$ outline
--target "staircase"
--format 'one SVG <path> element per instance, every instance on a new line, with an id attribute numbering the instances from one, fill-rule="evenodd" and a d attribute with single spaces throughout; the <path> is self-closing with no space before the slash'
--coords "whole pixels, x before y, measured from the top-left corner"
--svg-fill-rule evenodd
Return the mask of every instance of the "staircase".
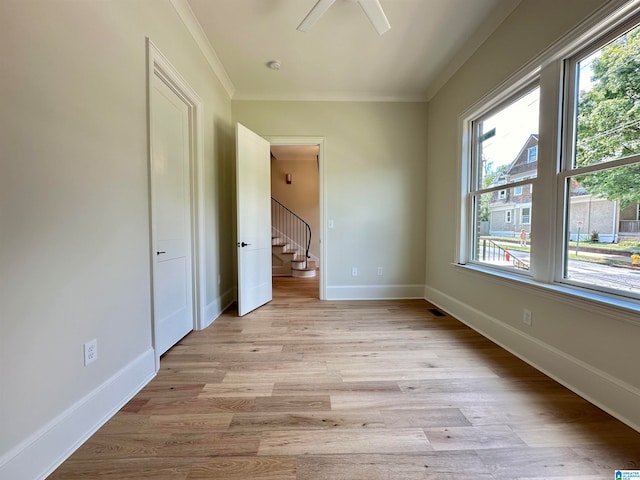
<path id="1" fill-rule="evenodd" d="M 271 207 L 272 229 L 272 274 L 280 276 L 291 276 L 301 278 L 316 277 L 316 263 L 310 260 L 309 250 L 311 239 L 311 230 L 309 224 L 272 197 Z"/>

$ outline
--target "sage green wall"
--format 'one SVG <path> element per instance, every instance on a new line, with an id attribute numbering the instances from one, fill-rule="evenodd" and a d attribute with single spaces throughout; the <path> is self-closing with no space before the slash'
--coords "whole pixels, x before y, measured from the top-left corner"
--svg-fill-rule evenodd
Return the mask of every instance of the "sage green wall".
<path id="1" fill-rule="evenodd" d="M 437 299 L 462 315 L 466 321 L 537 364 L 638 428 L 640 424 L 640 410 L 637 403 L 640 392 L 640 376 L 632 352 L 637 351 L 640 327 L 608 316 L 578 302 L 561 302 L 534 288 L 505 284 L 453 265 L 455 259 L 458 181 L 459 145 L 458 118 L 463 112 L 606 2 L 593 0 L 524 0 L 520 5 L 429 103 L 428 143 L 428 169 L 426 179 L 428 228 L 427 233 L 426 278 L 428 298 Z M 521 323 L 523 307 L 533 311 L 533 325 L 529 328 Z M 554 356 L 569 363 L 553 363 Z M 611 386 L 611 391 L 605 391 L 604 384 Z"/>
<path id="2" fill-rule="evenodd" d="M 3 0 L 0 4 L 1 109 L 0 214 L 0 457 L 65 411 L 151 348 L 151 306 L 146 97 L 147 67 L 145 36 L 149 36 L 192 86 L 204 102 L 207 302 L 213 302 L 233 286 L 231 203 L 233 171 L 229 154 L 233 140 L 230 100 L 168 0 L 119 0 L 97 1 L 73 0 Z M 83 341 L 97 338 L 99 359 L 88 367 L 83 367 Z M 216 284 L 220 272 L 223 284 Z"/>
<path id="3" fill-rule="evenodd" d="M 334 220 L 334 228 L 326 231 L 327 265 L 326 279 L 328 287 L 394 285 L 424 285 L 425 236 L 426 120 L 426 103 L 232 101 L 233 119 L 264 136 L 313 136 L 326 138 L 324 157 L 326 176 L 324 180 L 326 209 L 325 218 Z M 359 277 L 350 276 L 353 265 L 359 269 Z M 383 266 L 384 276 L 376 276 L 377 266 Z"/>

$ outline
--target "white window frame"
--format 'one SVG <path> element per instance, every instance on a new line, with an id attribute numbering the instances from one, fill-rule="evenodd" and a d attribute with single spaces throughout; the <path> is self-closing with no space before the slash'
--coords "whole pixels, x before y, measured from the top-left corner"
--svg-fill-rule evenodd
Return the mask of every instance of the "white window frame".
<path id="1" fill-rule="evenodd" d="M 513 214 L 512 210 L 505 210 L 505 224 L 512 224 Z"/>
<path id="2" fill-rule="evenodd" d="M 618 291 L 610 293 L 598 288 L 589 288 L 560 281 L 563 260 L 564 204 L 565 186 L 562 179 L 577 174 L 574 170 L 562 176 L 560 158 L 567 158 L 560 132 L 567 128 L 563 116 L 562 103 L 565 96 L 563 78 L 566 59 L 573 57 L 595 38 L 601 39 L 624 23 L 640 17 L 640 7 L 637 3 L 614 1 L 602 7 L 593 15 L 557 41 L 460 115 L 458 119 L 459 139 L 459 177 L 460 183 L 458 235 L 455 264 L 492 277 L 506 286 L 522 288 L 527 291 L 534 289 L 540 294 L 545 294 L 560 301 L 583 307 L 615 319 L 629 321 L 639 325 L 640 300 Z M 537 199 L 532 199 L 532 205 L 536 210 L 536 217 L 532 219 L 531 229 L 536 232 L 536 242 L 531 246 L 538 256 L 532 258 L 530 277 L 472 261 L 474 229 L 473 221 L 474 209 L 472 192 L 477 195 L 478 190 L 470 188 L 475 180 L 471 148 L 473 136 L 471 122 L 478 119 L 492 108 L 496 108 L 536 79 L 540 77 L 541 95 L 537 177 L 523 182 L 529 184 L 531 192 L 536 184 Z"/>
<path id="3" fill-rule="evenodd" d="M 538 160 L 538 146 L 536 145 L 527 149 L 527 163 L 532 163 Z M 535 152 L 535 155 L 531 155 L 533 154 L 531 153 Z M 535 156 L 536 157 L 532 159 L 533 156 Z"/>
<path id="4" fill-rule="evenodd" d="M 475 229 L 470 223 L 474 222 L 475 214 L 474 196 L 497 191 L 497 198 L 504 201 L 507 197 L 507 190 L 521 185 L 532 183 L 532 180 L 523 179 L 505 184 L 496 185 L 485 188 L 476 185 L 479 180 L 476 170 L 477 166 L 473 160 L 475 153 L 470 150 L 475 147 L 472 140 L 473 136 L 473 122 L 479 122 L 531 92 L 539 87 L 539 70 L 535 70 L 495 97 L 495 101 L 491 101 L 481 105 L 472 114 L 467 117 L 463 128 L 465 132 L 464 143 L 468 149 L 462 177 L 466 183 L 466 191 L 463 191 L 464 203 L 468 209 L 461 212 L 460 219 L 464 218 L 468 224 L 459 226 L 465 237 L 465 243 L 457 246 L 460 257 L 459 264 L 466 264 L 488 266 L 484 263 L 473 259 Z M 495 265 L 488 268 L 509 272 L 522 276 L 530 276 L 530 271 Z M 508 222 L 505 215 L 505 224 L 513 225 L 517 219 L 512 208 L 509 211 L 510 218 Z"/>
<path id="5" fill-rule="evenodd" d="M 521 219 L 520 223 L 524 225 L 530 225 L 531 223 L 531 206 L 522 206 L 520 210 L 520 215 Z M 528 219 L 526 222 L 524 212 L 525 210 L 529 210 L 529 214 L 527 215 Z"/>
<path id="6" fill-rule="evenodd" d="M 563 125 L 567 133 L 562 140 L 561 156 L 557 178 L 558 192 L 562 192 L 562 199 L 558 198 L 558 211 L 557 216 L 562 222 L 556 241 L 557 251 L 555 266 L 555 282 L 566 285 L 590 289 L 607 294 L 617 295 L 640 299 L 640 294 L 626 293 L 600 285 L 596 286 L 577 281 L 566 277 L 569 249 L 568 245 L 569 231 L 570 189 L 569 184 L 570 178 L 609 169 L 640 163 L 640 154 L 630 156 L 591 165 L 579 167 L 573 165 L 575 140 L 575 130 L 577 88 L 576 81 L 576 67 L 581 58 L 603 47 L 623 33 L 625 29 L 634 25 L 640 26 L 640 13 L 610 29 L 599 36 L 585 48 L 575 50 L 565 61 L 565 82 L 563 88 L 564 96 Z"/>
<path id="7" fill-rule="evenodd" d="M 523 193 L 523 185 L 519 185 L 513 188 L 513 192 L 514 196 L 521 196 Z"/>

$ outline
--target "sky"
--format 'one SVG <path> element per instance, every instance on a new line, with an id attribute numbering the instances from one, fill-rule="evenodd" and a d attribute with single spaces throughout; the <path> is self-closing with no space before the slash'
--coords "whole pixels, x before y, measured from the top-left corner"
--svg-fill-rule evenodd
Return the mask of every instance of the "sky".
<path id="1" fill-rule="evenodd" d="M 499 166 L 510 164 L 515 158 L 531 134 L 538 134 L 539 128 L 539 87 L 536 88 L 483 121 L 483 131 L 488 132 L 495 127 L 495 136 L 484 141 L 482 145 L 482 152 L 486 161 L 493 163 L 493 169 Z"/>
<path id="2" fill-rule="evenodd" d="M 539 134 L 539 107 L 540 91 L 537 87 L 484 120 L 482 132 L 487 132 L 492 129 L 496 129 L 495 136 L 484 141 L 482 145 L 482 152 L 486 161 L 491 162 L 494 170 L 500 166 L 510 164 L 520 151 L 524 143 L 531 134 Z M 601 53 L 601 49 L 579 61 L 578 89 L 582 92 L 592 89 L 592 63 Z"/>

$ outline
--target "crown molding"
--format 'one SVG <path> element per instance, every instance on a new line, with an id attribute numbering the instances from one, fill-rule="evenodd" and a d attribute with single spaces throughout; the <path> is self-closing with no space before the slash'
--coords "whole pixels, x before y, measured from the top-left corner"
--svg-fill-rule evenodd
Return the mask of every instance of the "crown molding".
<path id="1" fill-rule="evenodd" d="M 169 0 L 196 43 L 213 71 L 223 86 L 230 98 L 233 98 L 236 89 L 227 73 L 225 68 L 203 30 L 187 0 Z"/>
<path id="2" fill-rule="evenodd" d="M 232 99 L 235 101 L 279 101 L 322 102 L 379 102 L 402 103 L 426 103 L 427 101 L 424 95 L 381 95 L 365 93 L 347 92 L 321 92 L 289 93 L 277 92 L 273 93 L 267 92 L 247 92 L 238 94 Z"/>

